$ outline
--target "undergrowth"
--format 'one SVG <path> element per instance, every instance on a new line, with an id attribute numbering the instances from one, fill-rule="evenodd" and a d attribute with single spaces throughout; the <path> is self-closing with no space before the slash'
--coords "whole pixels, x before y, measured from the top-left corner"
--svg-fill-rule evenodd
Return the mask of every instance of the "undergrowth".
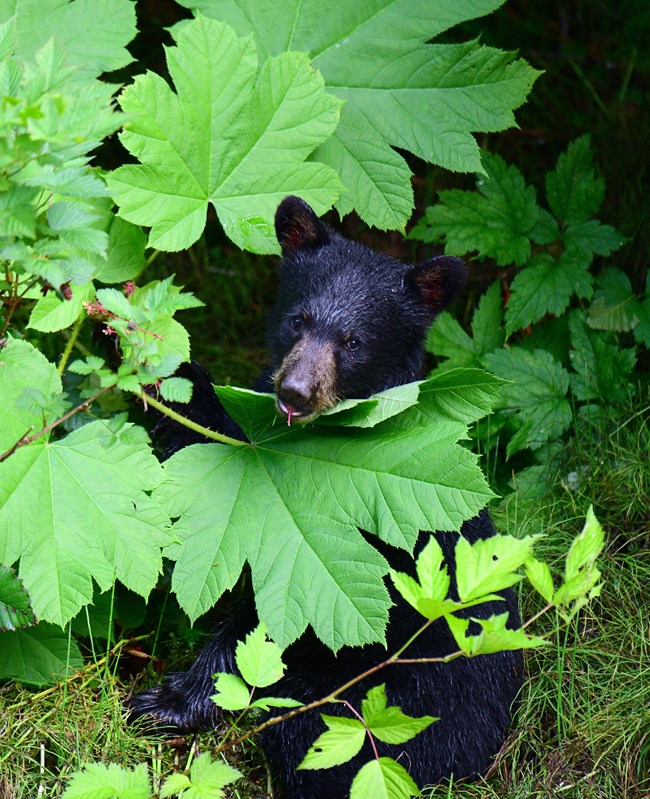
<path id="1" fill-rule="evenodd" d="M 511 733 L 491 773 L 474 783 L 443 785 L 422 793 L 431 799 L 545 799 L 551 795 L 571 799 L 644 799 L 650 787 L 650 647 L 647 633 L 650 626 L 647 587 L 650 582 L 650 566 L 647 510 L 650 498 L 650 466 L 645 455 L 648 436 L 647 408 L 631 408 L 626 422 L 614 424 L 601 420 L 600 427 L 582 426 L 568 447 L 552 493 L 532 501 L 515 492 L 493 509 L 497 526 L 505 533 L 529 534 L 543 532 L 548 536 L 540 544 L 540 555 L 553 564 L 553 553 L 564 552 L 583 522 L 583 509 L 592 501 L 610 538 L 601 564 L 604 586 L 601 597 L 582 611 L 568 630 L 560 632 L 552 645 L 527 654 L 527 677 Z M 105 644 L 96 642 L 97 659 L 72 680 L 37 693 L 9 685 L 0 692 L 1 737 L 0 792 L 1 799 L 31 799 L 36 796 L 61 796 L 68 776 L 86 762 L 100 760 L 130 766 L 146 762 L 157 781 L 191 762 L 195 742 L 201 751 L 210 751 L 220 731 L 191 739 L 151 743 L 122 722 L 122 702 L 132 682 L 124 670 L 129 659 L 138 659 L 136 646 L 130 642 L 120 656 L 102 660 Z M 267 775 L 259 750 L 250 744 L 231 755 L 232 762 L 247 775 L 231 794 L 242 799 L 268 794 Z M 539 601 L 530 591 L 521 596 L 522 616 L 529 617 L 539 610 Z"/>

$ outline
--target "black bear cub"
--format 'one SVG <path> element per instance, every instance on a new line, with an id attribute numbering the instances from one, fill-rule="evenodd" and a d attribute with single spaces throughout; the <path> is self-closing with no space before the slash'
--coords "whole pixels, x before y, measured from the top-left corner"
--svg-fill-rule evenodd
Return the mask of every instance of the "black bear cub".
<path id="1" fill-rule="evenodd" d="M 278 296 L 270 324 L 271 365 L 256 387 L 276 392 L 278 410 L 290 423 L 303 422 L 345 397 L 363 397 L 422 377 L 424 335 L 436 315 L 456 296 L 466 281 L 466 265 L 458 258 L 443 256 L 410 267 L 341 236 L 320 220 L 306 203 L 295 197 L 287 197 L 276 212 L 276 231 L 282 250 Z M 436 664 L 391 666 L 351 689 L 345 696 L 356 708 L 371 686 L 385 683 L 388 701 L 412 716 L 433 715 L 441 719 L 406 744 L 395 746 L 377 742 L 378 752 L 398 759 L 421 788 L 451 775 L 458 779 L 485 771 L 502 744 L 521 677 L 521 655 L 512 651 Z M 215 672 L 234 671 L 234 646 L 257 623 L 251 598 L 249 607 L 225 620 L 188 672 L 170 675 L 161 685 L 130 700 L 132 715 L 152 717 L 159 723 L 184 732 L 212 727 L 218 720 L 212 676 Z M 291 799 L 341 799 L 348 796 L 355 772 L 374 755 L 367 743 L 354 761 L 327 771 L 295 771 L 310 745 L 324 729 L 319 712 L 311 712 L 266 730 L 261 741 L 281 795 Z M 385 658 L 386 650 L 378 645 L 344 649 L 335 655 L 309 633 L 286 651 L 287 677 L 271 690 L 307 702 L 322 697 Z M 194 368 L 195 391 L 188 415 L 233 434 L 233 424 L 225 415 L 205 375 Z M 399 648 L 422 623 L 422 617 L 394 594 L 387 635 L 389 653 Z M 443 656 L 457 649 L 444 620 L 433 624 L 407 651 L 410 658 Z M 505 602 L 492 602 L 470 609 L 474 618 L 509 611 L 511 627 L 520 624 L 514 592 L 503 591 Z M 485 509 L 476 517 L 464 523 L 460 534 L 471 541 L 492 536 L 495 531 Z M 194 440 L 188 430 L 163 422 L 166 452 L 170 453 Z M 413 571 L 408 554 L 375 542 L 394 569 Z M 436 533 L 452 574 L 451 596 L 455 593 L 453 551 L 458 534 Z M 328 706 L 324 712 L 347 714 L 345 706 Z M 431 534 L 422 532 L 418 548 L 422 547 Z"/>

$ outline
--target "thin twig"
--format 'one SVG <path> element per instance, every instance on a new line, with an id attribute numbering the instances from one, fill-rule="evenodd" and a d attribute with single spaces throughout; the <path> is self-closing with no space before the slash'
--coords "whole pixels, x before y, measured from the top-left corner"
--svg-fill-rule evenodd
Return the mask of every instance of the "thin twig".
<path id="1" fill-rule="evenodd" d="M 8 450 L 0 456 L 0 463 L 4 461 L 8 458 L 18 449 L 31 443 L 39 438 L 79 412 L 87 409 L 89 405 L 111 390 L 112 386 L 103 389 L 68 412 L 58 419 L 31 436 L 25 435 L 20 439 Z"/>

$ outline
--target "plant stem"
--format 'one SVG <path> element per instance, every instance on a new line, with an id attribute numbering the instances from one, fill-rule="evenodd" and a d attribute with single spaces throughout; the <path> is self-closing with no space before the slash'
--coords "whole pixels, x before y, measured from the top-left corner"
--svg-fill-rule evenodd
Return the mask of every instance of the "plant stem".
<path id="1" fill-rule="evenodd" d="M 57 368 L 57 373 L 61 376 L 64 371 L 84 321 L 85 316 L 80 316 L 75 323 L 73 327 Z"/>
<path id="2" fill-rule="evenodd" d="M 202 435 L 207 438 L 215 441 L 233 446 L 249 446 L 248 442 L 233 438 L 221 433 L 216 432 L 200 425 L 181 415 L 149 395 L 143 392 L 142 399 L 145 405 L 150 405 L 162 414 L 167 416 L 182 425 Z"/>

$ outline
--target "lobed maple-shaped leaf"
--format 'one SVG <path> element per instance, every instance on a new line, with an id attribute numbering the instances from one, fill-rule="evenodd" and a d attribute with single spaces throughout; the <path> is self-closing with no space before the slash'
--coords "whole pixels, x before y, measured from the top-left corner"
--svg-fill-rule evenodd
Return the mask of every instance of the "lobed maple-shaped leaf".
<path id="1" fill-rule="evenodd" d="M 435 37 L 462 22 L 486 15 L 502 5 L 503 0 L 374 0 L 368 4 L 336 0 L 327 4 L 313 0 L 182 0 L 180 4 L 229 23 L 241 36 L 253 33 L 261 59 L 289 50 L 309 53 L 314 67 L 322 73 L 327 89 L 345 101 L 337 131 L 313 155 L 338 173 L 346 189 L 336 206 L 342 216 L 354 208 L 366 222 L 383 229 L 403 229 L 414 208 L 409 166 L 393 147 L 404 149 L 426 160 L 459 172 L 482 171 L 480 152 L 472 133 L 497 131 L 515 125 L 513 111 L 522 104 L 539 72 L 509 53 L 472 42 L 460 44 L 426 44 Z"/>
<path id="2" fill-rule="evenodd" d="M 132 590 L 146 597 L 161 571 L 161 546 L 169 542 L 169 519 L 149 493 L 163 478 L 162 469 L 150 450 L 146 432 L 118 417 L 108 421 L 93 421 L 57 441 L 47 434 L 18 449 L 0 465 L 0 562 L 11 565 L 20 558 L 19 575 L 31 597 L 37 617 L 62 625 L 69 621 L 83 605 L 93 601 L 93 578 L 104 591 L 111 586 L 116 577 Z M 6 451 L 28 431 L 42 429 L 47 420 L 42 411 L 20 400 L 26 390 L 39 389 L 46 397 L 60 392 L 60 380 L 54 367 L 27 342 L 10 340 L 1 352 L 0 375 L 3 423 L 0 427 L 0 451 Z"/>
<path id="3" fill-rule="evenodd" d="M 202 15 L 174 30 L 177 46 L 166 49 L 169 72 L 175 91 L 155 73 L 142 74 L 123 92 L 120 103 L 130 120 L 120 138 L 126 149 L 142 163 L 120 167 L 108 176 L 109 189 L 120 208 L 120 216 L 132 222 L 151 227 L 148 245 L 164 250 L 178 250 L 189 247 L 203 233 L 209 202 L 213 205 L 226 233 L 238 246 L 257 252 L 276 252 L 278 248 L 272 224 L 273 215 L 280 201 L 289 194 L 300 194 L 320 214 L 329 208 L 341 192 L 341 184 L 331 167 L 305 160 L 333 131 L 339 118 L 340 100 L 325 93 L 322 77 L 311 68 L 306 54 L 291 52 L 266 60 L 259 71 L 253 38 L 238 38 L 228 25 Z"/>
<path id="4" fill-rule="evenodd" d="M 309 623 L 330 648 L 383 640 L 390 601 L 382 579 L 388 567 L 383 558 L 357 530 L 363 529 L 396 546 L 411 550 L 420 529 L 458 530 L 464 520 L 473 516 L 492 495 L 478 467 L 476 457 L 456 442 L 466 436 L 468 422 L 485 414 L 494 397 L 494 379 L 484 384 L 476 371 L 461 370 L 444 385 L 431 381 L 421 385 L 418 403 L 372 427 L 340 428 L 314 424 L 303 428 L 284 424 L 277 417 L 272 396 L 254 394 L 220 389 L 219 394 L 228 412 L 251 442 L 240 446 L 198 445 L 182 450 L 164 464 L 168 479 L 154 494 L 177 521 L 173 528 L 178 541 L 166 550 L 176 562 L 172 585 L 184 610 L 193 618 L 208 610 L 222 593 L 236 582 L 245 561 L 250 562 L 258 612 L 273 639 L 283 647 L 298 637 Z M 476 396 L 470 390 L 473 374 Z"/>
<path id="5" fill-rule="evenodd" d="M 242 776 L 239 771 L 221 760 L 213 761 L 209 752 L 204 752 L 195 759 L 190 768 L 189 776 L 182 773 L 176 773 L 169 776 L 164 782 L 160 791 L 160 799 L 165 799 L 177 795 L 190 799 L 220 799 L 226 795 L 222 789 Z"/>

